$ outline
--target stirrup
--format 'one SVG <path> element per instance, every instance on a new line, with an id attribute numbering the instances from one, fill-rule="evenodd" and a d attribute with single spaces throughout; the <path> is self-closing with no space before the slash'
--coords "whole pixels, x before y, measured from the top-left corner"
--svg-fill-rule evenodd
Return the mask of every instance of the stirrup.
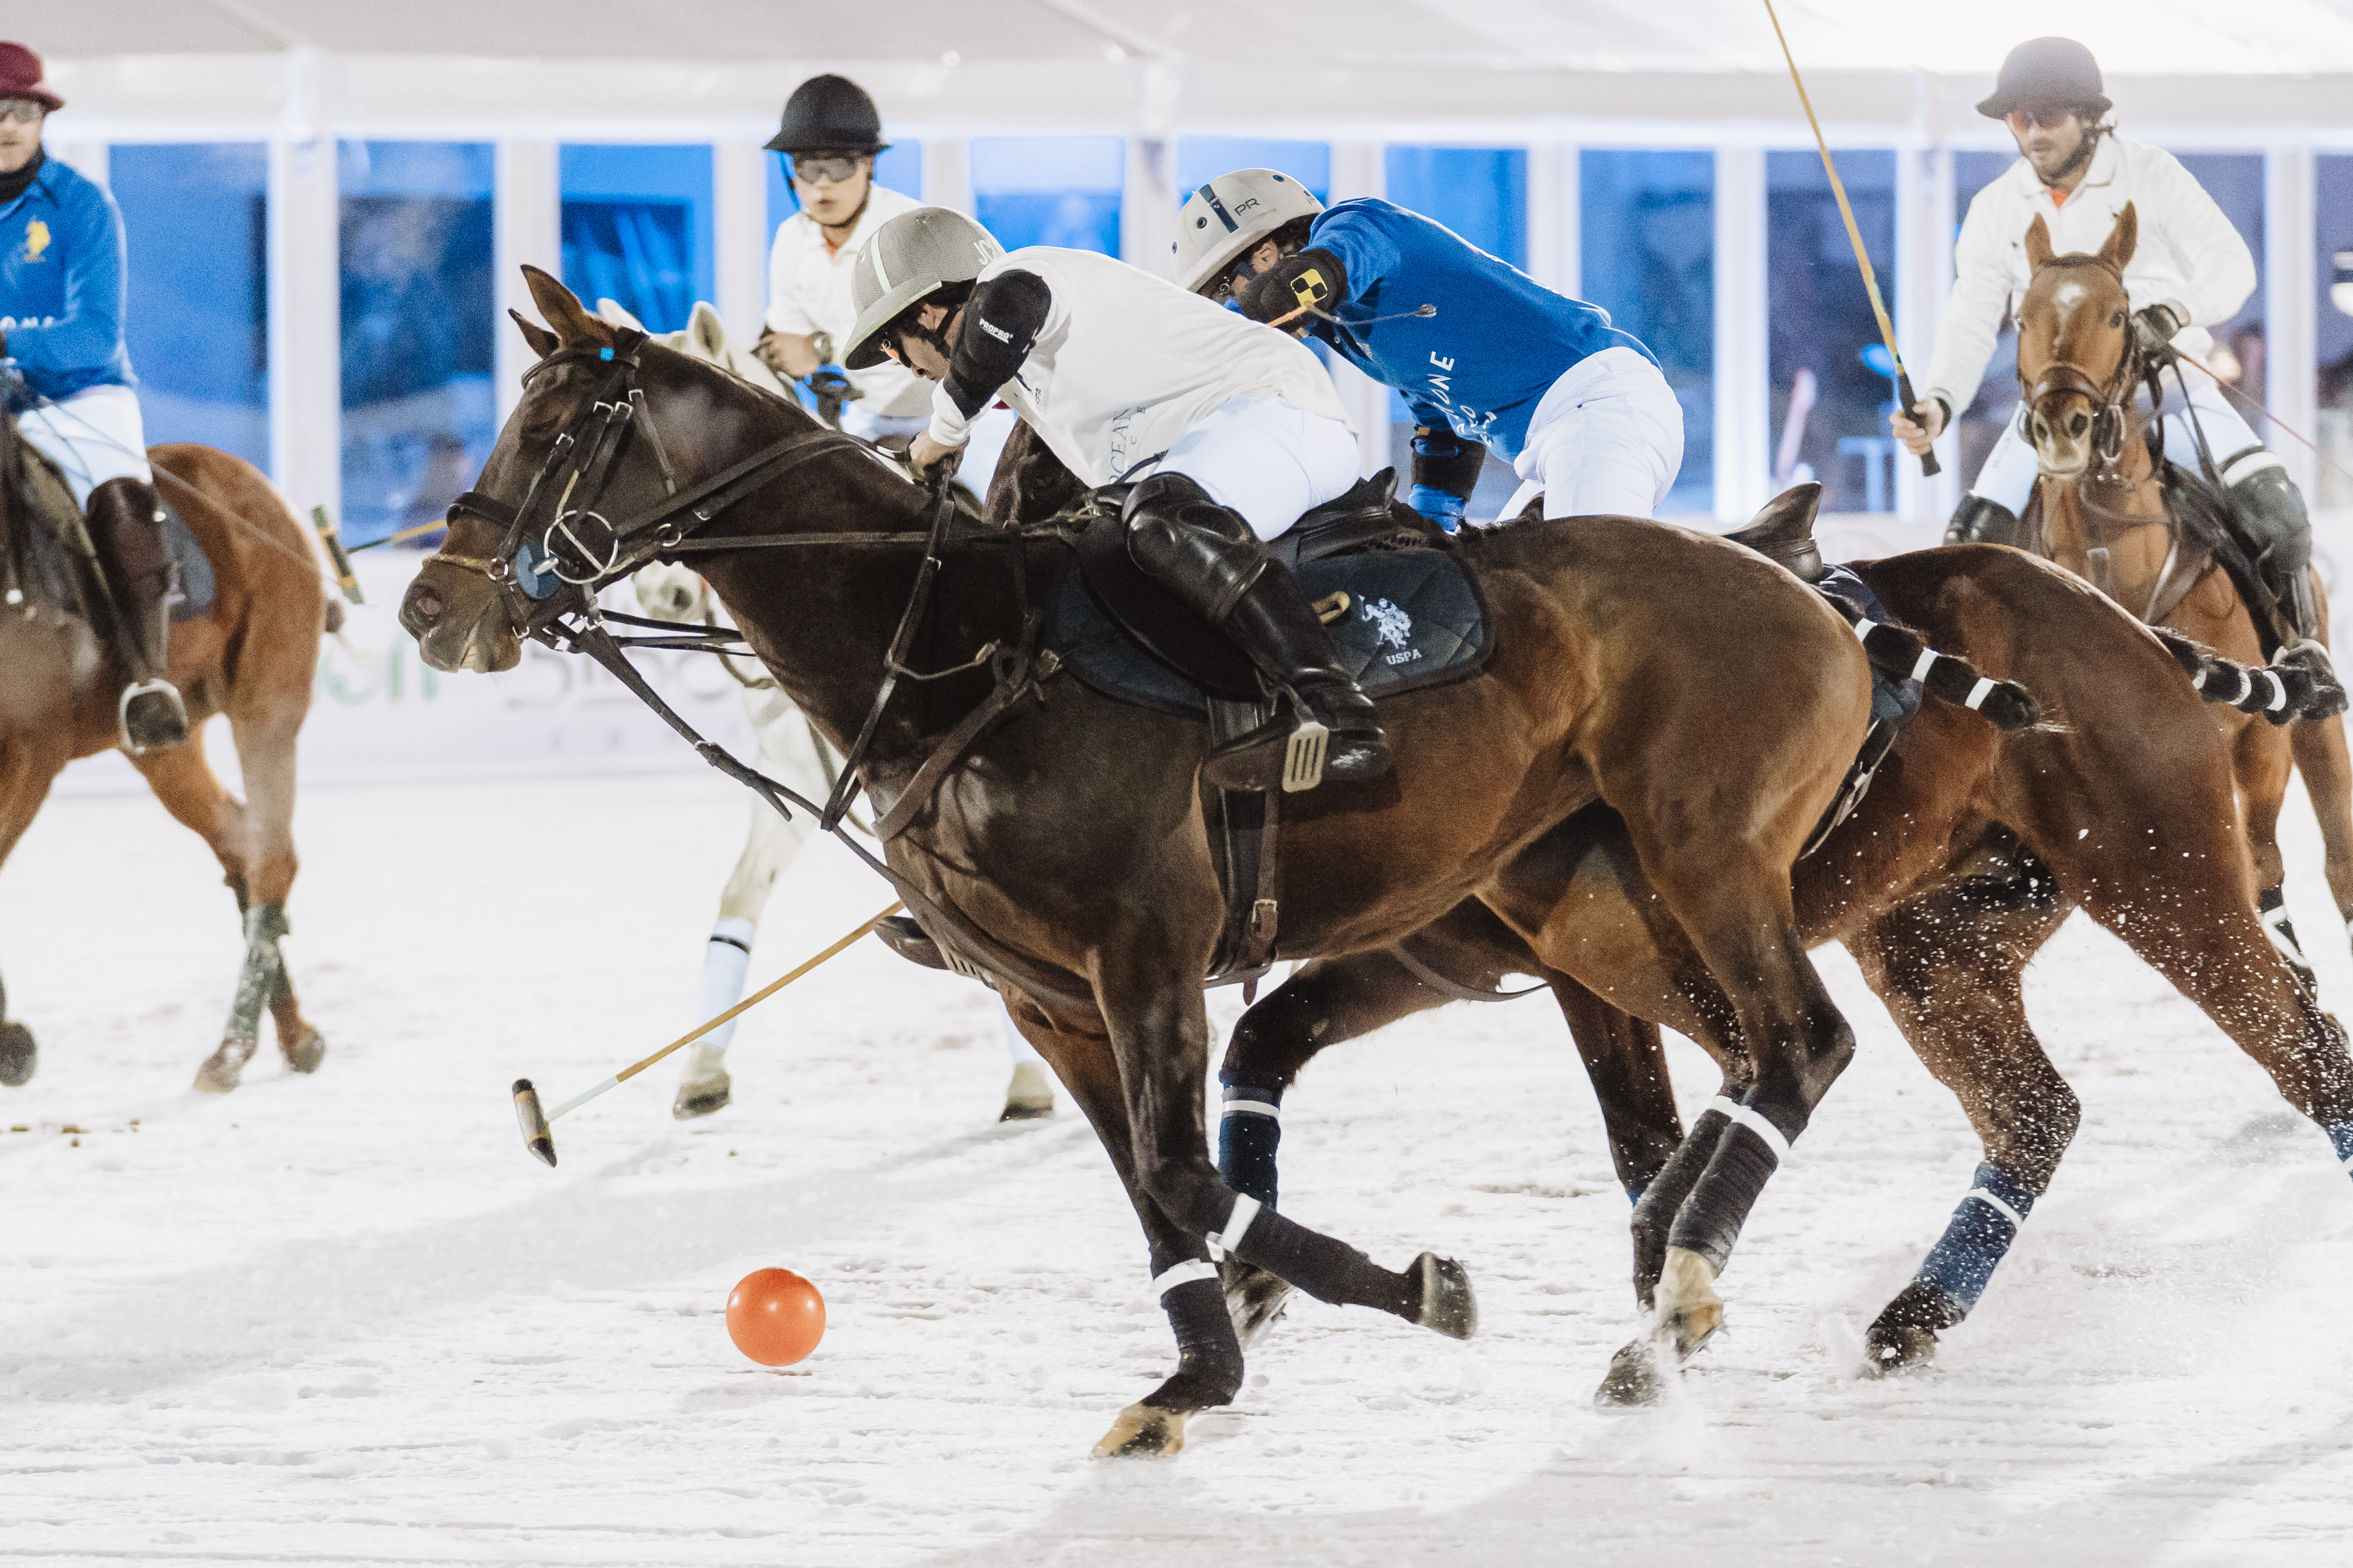
<path id="1" fill-rule="evenodd" d="M 1294 722 L 1281 714 L 1212 750 L 1201 767 L 1203 779 L 1218 788 L 1259 794 L 1278 784 L 1287 794 L 1316 788 L 1322 783 L 1331 731 L 1303 708 Z"/>
<path id="2" fill-rule="evenodd" d="M 127 685 L 118 701 L 118 725 L 124 750 L 136 756 L 183 743 L 189 738 L 189 728 L 185 710 L 179 693 L 171 683 L 157 677 Z M 133 705 L 143 710 L 134 731 Z M 159 721 L 154 710 L 160 707 L 164 712 Z"/>

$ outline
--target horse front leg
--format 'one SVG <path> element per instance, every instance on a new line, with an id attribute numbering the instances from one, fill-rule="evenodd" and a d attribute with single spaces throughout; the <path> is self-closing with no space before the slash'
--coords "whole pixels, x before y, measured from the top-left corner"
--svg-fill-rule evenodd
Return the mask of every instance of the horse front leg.
<path id="1" fill-rule="evenodd" d="M 1424 1252 L 1401 1273 L 1382 1268 L 1352 1247 L 1299 1226 L 1223 1182 L 1208 1158 L 1204 1114 L 1208 1026 L 1199 986 L 1172 978 L 1199 969 L 1198 957 L 1136 943 L 1100 958 L 1096 987 L 1109 1027 L 1131 1125 L 1131 1149 L 1139 1184 L 1162 1215 L 1186 1236 L 1206 1243 L 1209 1260 L 1229 1256 L 1261 1268 L 1328 1303 L 1375 1307 L 1454 1338 L 1468 1338 L 1476 1329 L 1476 1308 L 1467 1275 L 1458 1263 Z M 1150 1401 L 1123 1415 L 1152 1426 Z M 1123 1436 L 1117 1426 L 1107 1444 Z"/>
<path id="2" fill-rule="evenodd" d="M 52 783 L 67 761 L 60 747 L 38 745 L 25 737 L 0 742 L 0 864 L 4 862 L 37 812 Z M 31 1079 L 37 1065 L 37 1046 L 33 1033 L 23 1023 L 6 1019 L 5 988 L 0 987 L 0 1087 L 19 1088 Z"/>

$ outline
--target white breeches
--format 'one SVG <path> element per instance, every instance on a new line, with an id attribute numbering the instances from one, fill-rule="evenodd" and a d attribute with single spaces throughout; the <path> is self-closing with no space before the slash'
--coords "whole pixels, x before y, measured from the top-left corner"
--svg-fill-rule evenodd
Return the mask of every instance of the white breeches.
<path id="1" fill-rule="evenodd" d="M 2184 367 L 2183 377 L 2212 459 L 2221 468 L 2224 484 L 2234 484 L 2264 468 L 2282 466 L 2280 458 L 2267 450 L 2217 384 L 2198 370 Z M 2022 513 L 2039 478 L 2037 455 L 2022 430 L 2024 407 L 2018 405 L 1972 488 L 1972 493 L 2001 506 L 2016 516 Z M 2195 472 L 2200 471 L 2196 439 L 2181 404 L 2180 388 L 2168 374 L 2166 387 L 2169 410 L 2164 420 L 2164 449 L 2168 460 Z"/>
<path id="2" fill-rule="evenodd" d="M 1658 367 L 1632 349 L 1614 347 L 1585 359 L 1560 376 L 1539 402 L 1514 468 L 1524 482 L 1496 521 L 1512 521 L 1541 491 L 1545 518 L 1608 515 L 1651 516 L 1670 491 L 1684 454 L 1683 408 Z"/>
<path id="3" fill-rule="evenodd" d="M 84 503 L 96 487 L 116 478 L 130 478 L 152 484 L 153 476 L 146 458 L 142 419 L 136 395 L 129 386 L 109 385 L 90 388 L 58 402 L 46 404 L 17 416 L 16 424 L 22 435 L 60 467 L 78 503 Z"/>
<path id="4" fill-rule="evenodd" d="M 1356 435 L 1345 421 L 1301 410 L 1277 398 L 1236 398 L 1226 402 L 1180 437 L 1150 472 L 1183 474 L 1196 480 L 1219 503 L 1240 514 L 1261 541 L 1271 541 L 1288 531 L 1303 512 L 1338 498 L 1358 481 L 1359 451 Z"/>

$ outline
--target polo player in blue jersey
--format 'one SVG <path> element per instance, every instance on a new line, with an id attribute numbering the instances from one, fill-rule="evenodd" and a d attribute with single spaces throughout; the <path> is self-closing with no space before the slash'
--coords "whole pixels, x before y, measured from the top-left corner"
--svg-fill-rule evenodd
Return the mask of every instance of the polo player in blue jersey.
<path id="1" fill-rule="evenodd" d="M 58 465 L 85 516 L 113 604 L 110 631 L 128 681 L 118 708 L 124 748 L 137 754 L 180 743 L 189 732 L 181 698 L 165 677 L 171 566 L 122 331 L 124 308 L 123 228 L 117 206 L 106 190 L 46 153 L 41 138 L 44 118 L 64 102 L 45 85 L 41 59 L 20 44 L 0 43 L 0 384 L 20 435 Z"/>
<path id="2" fill-rule="evenodd" d="M 1514 518 L 1540 492 L 1545 518 L 1607 514 L 1651 516 L 1667 495 L 1682 462 L 1683 412 L 1650 350 L 1596 306 L 1559 294 L 1429 218 L 1381 199 L 1356 199 L 1326 207 L 1292 176 L 1257 168 L 1222 175 L 1198 189 L 1182 206 L 1176 247 L 1180 284 L 1212 300 L 1230 300 L 1250 318 L 1316 339 L 1405 398 L 1416 423 L 1410 504 L 1451 530 L 1460 526 L 1489 447 L 1512 463 L 1524 484 L 1501 517 Z"/>

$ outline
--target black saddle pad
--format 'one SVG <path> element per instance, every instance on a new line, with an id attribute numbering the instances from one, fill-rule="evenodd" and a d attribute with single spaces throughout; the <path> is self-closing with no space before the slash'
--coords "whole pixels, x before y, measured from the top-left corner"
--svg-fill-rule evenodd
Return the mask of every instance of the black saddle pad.
<path id="1" fill-rule="evenodd" d="M 1452 552 L 1426 549 L 1399 549 L 1332 557 L 1305 563 L 1295 572 L 1303 592 L 1313 602 L 1341 592 L 1347 595 L 1345 612 L 1329 626 L 1344 664 L 1375 700 L 1470 678 L 1482 668 L 1493 647 L 1487 608 L 1474 580 Z M 1201 719 L 1206 713 L 1205 685 L 1144 648 L 1104 614 L 1074 560 L 1066 561 L 1054 584 L 1045 640 L 1080 680 L 1105 696 L 1181 716 Z M 1229 682 L 1217 694 L 1236 700 L 1258 700 L 1261 694 L 1253 681 L 1246 689 Z"/>
<path id="2" fill-rule="evenodd" d="M 165 515 L 164 535 L 166 551 L 176 566 L 178 591 L 171 605 L 171 620 L 177 622 L 200 618 L 211 612 L 216 600 L 216 585 L 215 569 L 170 498 L 158 487 L 158 492 Z"/>

